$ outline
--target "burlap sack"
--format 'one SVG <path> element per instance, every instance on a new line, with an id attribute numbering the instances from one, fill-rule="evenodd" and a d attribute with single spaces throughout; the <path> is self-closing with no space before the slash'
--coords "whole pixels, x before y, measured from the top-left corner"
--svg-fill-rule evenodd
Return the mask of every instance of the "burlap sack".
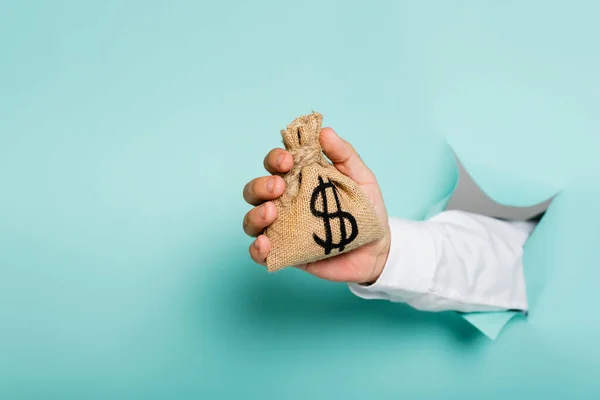
<path id="1" fill-rule="evenodd" d="M 345 253 L 382 238 L 384 230 L 373 207 L 360 187 L 352 180 L 341 173 L 324 157 L 320 144 L 320 136 L 322 115 L 316 112 L 296 119 L 286 129 L 281 131 L 285 147 L 294 157 L 294 168 L 282 177 L 286 182 L 286 190 L 283 196 L 274 201 L 277 209 L 277 218 L 264 232 L 271 242 L 271 250 L 266 261 L 268 271 L 273 272 L 288 266 L 298 265 L 323 259 Z"/>

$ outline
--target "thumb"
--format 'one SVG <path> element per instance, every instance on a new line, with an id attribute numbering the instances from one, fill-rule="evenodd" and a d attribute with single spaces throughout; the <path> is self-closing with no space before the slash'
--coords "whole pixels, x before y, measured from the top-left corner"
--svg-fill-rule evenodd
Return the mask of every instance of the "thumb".
<path id="1" fill-rule="evenodd" d="M 375 183 L 375 176 L 363 162 L 358 154 L 350 143 L 346 141 L 336 134 L 334 130 L 330 128 L 325 128 L 321 130 L 320 138 L 320 142 L 324 153 L 333 163 L 338 170 L 343 174 L 347 176 L 359 184 Z"/>

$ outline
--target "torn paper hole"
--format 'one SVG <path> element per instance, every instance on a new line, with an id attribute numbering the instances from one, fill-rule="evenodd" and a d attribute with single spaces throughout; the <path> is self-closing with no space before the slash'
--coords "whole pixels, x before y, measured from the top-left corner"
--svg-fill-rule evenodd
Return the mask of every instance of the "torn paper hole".
<path id="1" fill-rule="evenodd" d="M 501 219 L 512 220 L 533 220 L 540 222 L 554 199 L 556 195 L 540 203 L 525 207 L 512 206 L 499 203 L 484 192 L 467 170 L 455 152 L 454 154 L 457 165 L 457 179 L 456 184 L 449 194 L 439 202 L 431 207 L 424 219 L 428 219 L 444 210 L 458 210 Z M 500 332 L 513 317 L 522 313 L 518 311 L 506 311 L 502 312 L 459 313 L 463 318 L 492 340 L 496 338 Z M 528 294 L 530 306 L 530 313 L 534 302 Z"/>

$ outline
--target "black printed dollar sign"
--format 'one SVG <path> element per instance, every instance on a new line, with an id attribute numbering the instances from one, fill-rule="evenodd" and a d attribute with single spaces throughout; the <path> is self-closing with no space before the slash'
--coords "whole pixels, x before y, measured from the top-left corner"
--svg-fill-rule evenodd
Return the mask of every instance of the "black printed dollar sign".
<path id="1" fill-rule="evenodd" d="M 358 228 L 356 220 L 351 214 L 342 210 L 338 194 L 337 188 L 329 179 L 326 183 L 320 175 L 319 177 L 319 184 L 313 191 L 310 204 L 311 211 L 314 216 L 323 219 L 325 234 L 325 239 L 323 239 L 313 232 L 313 240 L 320 246 L 324 248 L 325 255 L 329 255 L 336 248 L 341 252 L 358 236 Z M 339 219 L 340 238 L 339 242 L 333 243 L 332 219 Z M 334 201 L 335 199 L 335 210 L 330 211 L 328 202 L 327 193 L 328 188 L 332 190 Z M 316 206 L 320 197 L 321 201 L 321 210 L 318 210 Z M 345 220 L 350 224 L 350 232 L 348 234 Z"/>

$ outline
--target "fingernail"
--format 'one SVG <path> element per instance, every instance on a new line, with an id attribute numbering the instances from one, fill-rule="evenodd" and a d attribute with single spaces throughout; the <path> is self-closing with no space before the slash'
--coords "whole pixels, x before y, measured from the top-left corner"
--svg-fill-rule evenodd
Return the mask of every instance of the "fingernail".
<path id="1" fill-rule="evenodd" d="M 258 210 L 259 216 L 262 218 L 266 217 L 265 216 L 265 205 L 261 205 Z"/>
<path id="2" fill-rule="evenodd" d="M 284 154 L 281 154 L 277 157 L 276 164 L 280 168 L 284 158 Z"/>
<path id="3" fill-rule="evenodd" d="M 274 188 L 275 181 L 274 183 L 275 178 L 269 178 L 266 184 L 266 188 L 268 192 L 273 192 Z"/>
<path id="4" fill-rule="evenodd" d="M 254 248 L 258 250 L 259 250 L 259 246 L 260 248 L 258 241 L 259 240 L 255 240 L 253 246 L 254 244 Z"/>

